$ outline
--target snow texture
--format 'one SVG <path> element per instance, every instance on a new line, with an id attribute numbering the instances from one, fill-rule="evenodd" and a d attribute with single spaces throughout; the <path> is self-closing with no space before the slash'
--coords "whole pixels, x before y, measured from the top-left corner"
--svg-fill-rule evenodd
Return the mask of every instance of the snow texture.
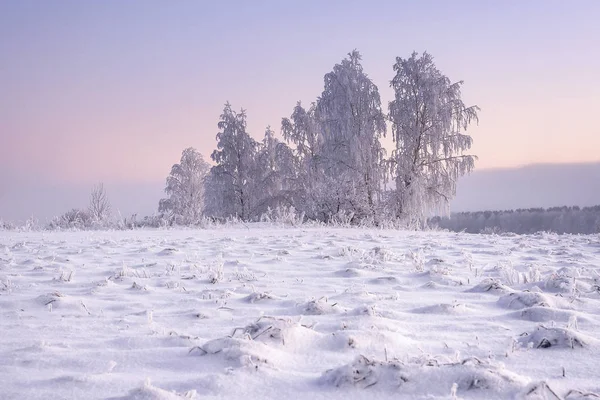
<path id="1" fill-rule="evenodd" d="M 5 399 L 282 399 L 409 399 L 422 398 L 507 399 L 594 399 L 600 392 L 597 376 L 600 323 L 600 237 L 551 235 L 509 236 L 335 228 L 278 228 L 263 223 L 206 230 L 154 230 L 103 232 L 0 232 L 0 398 Z"/>

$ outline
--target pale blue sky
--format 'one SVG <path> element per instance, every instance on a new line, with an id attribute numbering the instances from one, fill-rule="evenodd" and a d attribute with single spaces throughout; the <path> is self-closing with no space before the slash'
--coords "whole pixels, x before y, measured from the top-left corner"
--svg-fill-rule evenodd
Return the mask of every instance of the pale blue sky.
<path id="1" fill-rule="evenodd" d="M 56 1 L 0 0 L 0 179 L 46 185 L 91 185 L 98 181 L 133 184 L 162 181 L 184 147 L 195 146 L 208 158 L 215 145 L 216 125 L 224 103 L 229 100 L 235 108 L 247 108 L 250 133 L 260 139 L 267 124 L 279 131 L 281 118 L 290 114 L 296 101 L 311 102 L 322 92 L 323 76 L 354 47 L 362 53 L 364 68 L 378 86 L 386 104 L 392 96 L 389 86 L 395 57 L 426 50 L 433 55 L 439 68 L 453 80 L 464 80 L 464 102 L 482 107 L 480 126 L 471 130 L 475 143 L 472 151 L 479 156 L 478 168 L 510 167 L 539 162 L 554 163 L 599 161 L 600 133 L 595 117 L 600 100 L 600 1 L 310 1 Z"/>

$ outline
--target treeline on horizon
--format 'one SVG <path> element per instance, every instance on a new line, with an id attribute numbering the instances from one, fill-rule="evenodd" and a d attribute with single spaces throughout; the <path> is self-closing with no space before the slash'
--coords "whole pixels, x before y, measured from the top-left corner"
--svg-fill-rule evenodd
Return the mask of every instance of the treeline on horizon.
<path id="1" fill-rule="evenodd" d="M 511 210 L 492 210 L 468 212 L 454 212 L 447 216 L 438 216 L 428 219 L 425 229 L 444 231 L 461 232 L 473 234 L 534 234 L 540 232 L 563 234 L 600 234 L 600 205 L 586 207 L 566 206 L 543 208 L 523 208 Z M 88 210 L 73 209 L 45 225 L 40 225 L 33 217 L 22 226 L 0 220 L 0 230 L 44 230 L 112 229 L 127 230 L 125 229 L 166 228 L 172 226 L 162 213 L 139 218 L 135 215 L 100 225 L 94 222 Z M 307 221 L 290 209 L 275 209 L 263 215 L 259 222 L 275 223 L 299 226 L 303 224 L 319 226 L 323 223 Z M 242 222 L 234 219 L 220 222 L 207 218 L 199 226 L 204 228 L 229 224 L 234 225 Z M 351 226 L 350 221 L 340 221 L 333 225 L 344 226 Z"/>
<path id="2" fill-rule="evenodd" d="M 534 208 L 494 211 L 460 212 L 453 213 L 448 217 L 434 217 L 429 220 L 429 227 L 457 232 L 478 233 L 502 233 L 531 234 L 539 232 L 551 232 L 561 234 L 595 234 L 600 233 L 600 205 L 586 207 L 570 206 L 543 208 Z"/>

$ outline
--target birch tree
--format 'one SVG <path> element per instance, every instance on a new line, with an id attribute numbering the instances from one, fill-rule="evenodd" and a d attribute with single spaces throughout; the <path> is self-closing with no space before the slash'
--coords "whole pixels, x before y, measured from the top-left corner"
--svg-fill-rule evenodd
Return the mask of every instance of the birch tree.
<path id="1" fill-rule="evenodd" d="M 292 150 L 284 143 L 278 140 L 275 136 L 275 132 L 268 126 L 256 157 L 255 177 L 253 177 L 255 189 L 254 194 L 256 199 L 255 204 L 254 217 L 258 218 L 269 209 L 274 209 L 280 207 L 288 207 L 294 204 L 294 198 L 296 194 L 295 187 L 297 180 L 297 174 L 298 170 Z"/>
<path id="2" fill-rule="evenodd" d="M 253 175 L 255 167 L 255 159 L 259 144 L 246 132 L 246 114 L 243 109 L 238 113 L 232 110 L 231 104 L 226 103 L 218 125 L 220 131 L 217 135 L 217 149 L 212 153 L 211 158 L 217 164 L 211 169 L 208 187 L 211 192 L 208 197 L 210 213 L 214 216 L 221 217 L 235 216 L 245 221 L 250 219 L 253 209 Z"/>
<path id="3" fill-rule="evenodd" d="M 316 115 L 316 105 L 312 104 L 307 110 L 298 102 L 289 118 L 283 118 L 281 131 L 284 139 L 293 146 L 292 157 L 293 162 L 287 164 L 297 171 L 293 174 L 294 179 L 290 184 L 296 209 L 303 212 L 311 219 L 325 219 L 327 213 L 322 206 L 326 200 L 321 196 L 322 192 L 321 187 L 323 180 L 323 172 L 319 164 L 323 141 Z"/>
<path id="4" fill-rule="evenodd" d="M 89 216 L 93 222 L 102 224 L 107 222 L 111 215 L 111 205 L 108 199 L 103 183 L 99 183 L 98 185 L 94 186 L 91 192 L 90 197 L 90 202 L 88 208 Z"/>
<path id="5" fill-rule="evenodd" d="M 415 52 L 407 59 L 397 57 L 394 67 L 395 75 L 391 83 L 395 95 L 389 106 L 389 117 L 391 121 L 393 138 L 395 145 L 391 160 L 391 164 L 395 179 L 395 186 L 390 205 L 395 217 L 408 219 L 414 222 L 423 221 L 432 211 L 447 211 L 449 200 L 455 195 L 457 179 L 474 168 L 475 156 L 463 153 L 472 146 L 472 138 L 464 132 L 472 121 L 478 121 L 478 106 L 466 107 L 461 98 L 462 81 L 452 82 L 436 68 L 432 56 L 425 52 L 420 56 Z"/>
<path id="6" fill-rule="evenodd" d="M 199 152 L 190 147 L 184 150 L 181 157 L 180 163 L 172 165 L 170 174 L 166 180 L 165 193 L 170 197 L 160 200 L 159 205 L 159 212 L 165 213 L 169 214 L 173 222 L 180 224 L 195 224 L 201 221 L 204 207 L 204 187 L 205 179 L 210 167 Z"/>
<path id="7" fill-rule="evenodd" d="M 332 200 L 330 213 L 334 214 L 343 211 L 355 214 L 358 218 L 375 217 L 377 206 L 380 200 L 384 172 L 383 163 L 384 150 L 380 143 L 380 138 L 386 134 L 385 118 L 381 108 L 381 101 L 377 86 L 364 73 L 359 52 L 354 50 L 341 63 L 334 66 L 333 71 L 324 76 L 324 89 L 317 102 L 316 111 L 322 135 L 322 145 L 320 160 Z"/>

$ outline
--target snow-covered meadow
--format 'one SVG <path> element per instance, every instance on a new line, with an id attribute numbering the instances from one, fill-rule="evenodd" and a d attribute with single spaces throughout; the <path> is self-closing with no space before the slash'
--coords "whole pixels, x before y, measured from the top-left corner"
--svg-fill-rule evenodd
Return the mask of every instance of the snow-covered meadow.
<path id="1" fill-rule="evenodd" d="M 540 398 L 593 399 L 600 395 L 600 237 L 541 234 L 529 236 L 505 236 L 335 228 L 285 228 L 253 225 L 209 230 L 154 230 L 99 232 L 0 232 L 0 399 L 164 399 L 189 398 L 255 399 L 492 398 Z"/>

